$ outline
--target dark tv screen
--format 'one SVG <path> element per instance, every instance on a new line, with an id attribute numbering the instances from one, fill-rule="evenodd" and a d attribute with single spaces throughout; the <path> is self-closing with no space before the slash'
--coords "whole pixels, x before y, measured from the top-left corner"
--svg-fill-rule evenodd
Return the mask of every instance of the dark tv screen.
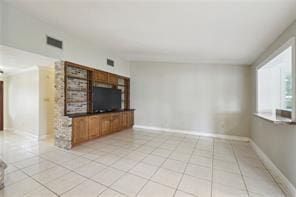
<path id="1" fill-rule="evenodd" d="M 121 109 L 121 90 L 113 88 L 94 87 L 93 90 L 93 111 L 96 112 L 103 110 L 104 111 L 112 111 Z"/>

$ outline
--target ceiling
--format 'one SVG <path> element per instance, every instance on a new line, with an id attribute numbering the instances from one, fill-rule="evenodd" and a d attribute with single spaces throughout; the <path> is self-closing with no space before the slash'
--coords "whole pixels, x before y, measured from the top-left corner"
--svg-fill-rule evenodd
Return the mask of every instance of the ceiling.
<path id="1" fill-rule="evenodd" d="M 235 0 L 185 1 L 115 1 L 87 1 L 78 0 L 74 1 L 62 0 L 58 1 L 40 0 L 30 1 L 9 1 L 21 9 L 45 22 L 56 26 L 67 32 L 72 33 L 113 53 L 127 60 L 134 61 L 152 61 L 206 63 L 215 64 L 232 64 L 247 65 L 252 63 L 296 18 L 296 0 Z"/>
<path id="2" fill-rule="evenodd" d="M 4 71 L 5 76 L 6 75 L 12 75 L 32 67 L 53 67 L 54 63 L 54 62 L 58 61 L 56 59 L 50 58 L 32 53 L 13 48 L 5 46 L 0 46 L 0 70 Z"/>

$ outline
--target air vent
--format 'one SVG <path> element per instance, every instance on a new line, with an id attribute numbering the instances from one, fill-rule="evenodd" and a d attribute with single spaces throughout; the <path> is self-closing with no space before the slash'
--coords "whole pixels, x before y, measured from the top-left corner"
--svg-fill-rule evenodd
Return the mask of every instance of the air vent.
<path id="1" fill-rule="evenodd" d="M 46 35 L 47 43 L 48 45 L 61 49 L 63 49 L 63 42 L 54 38 L 47 36 Z"/>
<path id="2" fill-rule="evenodd" d="M 110 59 L 107 59 L 107 65 L 114 67 L 114 61 Z"/>

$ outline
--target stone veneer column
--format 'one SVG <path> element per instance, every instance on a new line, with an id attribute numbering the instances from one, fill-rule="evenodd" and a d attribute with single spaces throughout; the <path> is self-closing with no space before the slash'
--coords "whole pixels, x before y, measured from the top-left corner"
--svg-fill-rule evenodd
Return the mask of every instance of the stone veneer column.
<path id="1" fill-rule="evenodd" d="M 5 174 L 5 170 L 7 166 L 5 162 L 0 159 L 0 190 L 4 188 L 4 183 L 5 177 L 4 179 Z"/>
<path id="2" fill-rule="evenodd" d="M 67 116 L 64 116 L 64 111 L 65 93 L 64 89 L 65 83 L 64 63 L 65 62 L 61 61 L 55 63 L 55 102 L 54 117 L 55 141 L 55 145 L 61 148 L 66 149 L 71 149 L 72 145 L 72 119 Z"/>

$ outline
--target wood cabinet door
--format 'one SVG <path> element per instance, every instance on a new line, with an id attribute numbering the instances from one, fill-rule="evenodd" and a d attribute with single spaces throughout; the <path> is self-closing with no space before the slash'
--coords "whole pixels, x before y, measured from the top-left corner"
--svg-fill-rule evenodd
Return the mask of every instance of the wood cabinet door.
<path id="1" fill-rule="evenodd" d="M 134 123 L 134 111 L 132 111 L 130 112 L 131 116 L 130 114 L 131 118 L 131 123 L 130 127 L 133 127 Z"/>
<path id="2" fill-rule="evenodd" d="M 99 130 L 101 130 L 100 123 L 100 117 L 98 116 L 90 116 L 89 119 L 89 139 L 92 139 L 100 136 L 101 131 Z"/>
<path id="3" fill-rule="evenodd" d="M 112 122 L 111 120 L 111 127 L 112 133 L 115 132 L 119 131 L 121 128 L 121 117 L 120 113 L 118 113 L 111 116 L 111 118 Z"/>
<path id="4" fill-rule="evenodd" d="M 108 83 L 108 73 L 106 72 L 96 70 L 94 76 L 94 80 L 96 81 Z"/>
<path id="5" fill-rule="evenodd" d="M 123 129 L 128 128 L 128 118 L 129 114 L 126 112 L 122 112 L 122 127 Z"/>
<path id="6" fill-rule="evenodd" d="M 125 112 L 128 114 L 127 119 L 127 127 L 130 128 L 133 126 L 134 122 L 134 112 L 132 111 L 128 112 Z"/>
<path id="7" fill-rule="evenodd" d="M 109 115 L 103 115 L 105 116 L 101 116 L 100 119 L 101 131 L 101 135 L 106 135 L 110 133 L 111 133 L 111 116 Z"/>
<path id="8" fill-rule="evenodd" d="M 93 78 L 95 81 L 99 81 L 99 71 L 94 71 Z"/>
<path id="9" fill-rule="evenodd" d="M 106 82 L 107 84 L 108 80 L 108 73 L 104 72 L 100 72 L 99 75 L 99 80 L 103 82 Z"/>
<path id="10" fill-rule="evenodd" d="M 115 75 L 109 73 L 108 76 L 108 83 L 112 85 L 118 85 L 118 77 Z"/>
<path id="11" fill-rule="evenodd" d="M 88 136 L 89 126 L 88 117 L 80 117 L 78 118 L 74 118 L 72 124 L 72 135 L 73 144 L 77 144 L 88 140 L 89 134 Z"/>

